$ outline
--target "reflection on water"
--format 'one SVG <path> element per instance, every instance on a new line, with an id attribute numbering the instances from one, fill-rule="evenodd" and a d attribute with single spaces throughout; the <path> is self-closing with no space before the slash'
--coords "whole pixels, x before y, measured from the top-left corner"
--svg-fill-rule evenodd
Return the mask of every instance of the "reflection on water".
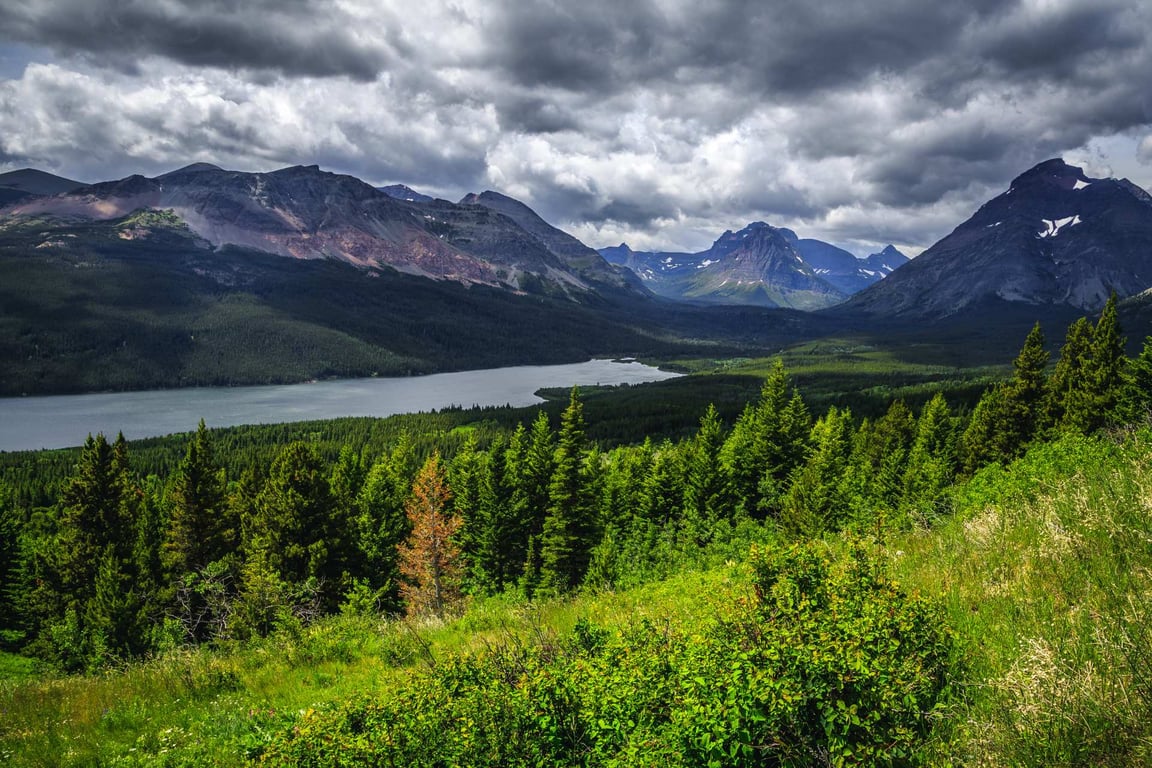
<path id="1" fill-rule="evenodd" d="M 0 398 L 0 451 L 67 447 L 81 444 L 89 433 L 105 432 L 110 438 L 120 431 L 129 439 L 191 431 L 202 417 L 209 427 L 300 421 L 351 416 L 383 416 L 461 406 L 526 406 L 542 401 L 532 393 L 541 388 L 580 385 L 636 383 L 663 380 L 677 375 L 637 363 L 619 363 L 606 360 L 594 360 L 583 363 L 547 366 L 523 366 L 431 375 L 422 377 L 353 379 L 303 384 L 229 388 L 202 388 L 103 394 L 16 398 Z"/>

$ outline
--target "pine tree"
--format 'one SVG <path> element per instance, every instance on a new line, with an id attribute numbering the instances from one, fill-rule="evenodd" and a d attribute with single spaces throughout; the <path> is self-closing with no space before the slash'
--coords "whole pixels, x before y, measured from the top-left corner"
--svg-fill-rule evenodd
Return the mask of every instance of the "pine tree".
<path id="1" fill-rule="evenodd" d="M 1044 398 L 1042 426 L 1046 433 L 1065 427 L 1070 421 L 1080 419 L 1076 413 L 1083 405 L 1085 399 L 1080 391 L 1087 379 L 1087 371 L 1092 350 L 1094 330 L 1087 318 L 1080 318 L 1069 327 L 1056 364 L 1048 380 Z"/>
<path id="2" fill-rule="evenodd" d="M 687 450 L 686 458 L 683 512 L 683 524 L 688 537 L 699 546 L 705 545 L 711 537 L 712 526 L 719 520 L 731 516 L 731 506 L 726 497 L 726 484 L 720 461 L 720 454 L 724 440 L 722 423 L 714 405 L 710 404 L 701 419 L 699 429 Z"/>
<path id="3" fill-rule="evenodd" d="M 386 457 L 376 461 L 368 472 L 356 501 L 358 513 L 356 524 L 363 573 L 373 590 L 383 590 L 383 607 L 387 610 L 398 610 L 400 606 L 400 577 L 397 548 L 410 534 L 410 526 L 405 510 L 414 477 L 409 472 L 415 455 L 406 432 Z"/>
<path id="4" fill-rule="evenodd" d="M 1152 336 L 1146 336 L 1142 350 L 1138 356 L 1127 361 L 1123 371 L 1121 384 L 1117 399 L 1117 406 L 1114 420 L 1121 424 L 1130 424 L 1147 425 L 1152 419 Z"/>
<path id="5" fill-rule="evenodd" d="M 409 538 L 399 549 L 399 567 L 403 578 L 401 592 L 409 615 L 432 614 L 440 617 L 449 605 L 459 599 L 462 564 L 459 548 L 455 540 L 462 521 L 452 511 L 451 494 L 438 454 L 432 454 L 417 474 L 406 509 L 411 531 Z"/>
<path id="6" fill-rule="evenodd" d="M 560 431 L 554 454 L 552 477 L 549 486 L 549 505 L 540 540 L 541 587 L 553 593 L 563 593 L 576 587 L 586 572 L 594 540 L 594 499 L 589 486 L 589 476 L 585 468 L 588 449 L 582 404 L 574 387 L 568 406 L 562 415 Z"/>
<path id="7" fill-rule="evenodd" d="M 955 449 L 955 431 L 951 411 L 942 394 L 937 393 L 923 409 L 917 422 L 916 436 L 909 453 L 903 480 L 901 511 L 915 521 L 924 521 L 937 516 L 943 512 L 947 501 L 947 490 L 952 483 L 955 473 L 954 455 Z"/>
<path id="8" fill-rule="evenodd" d="M 324 583 L 326 597 L 332 601 L 339 592 L 338 558 L 329 555 L 334 543 L 331 531 L 333 504 L 324 464 L 314 447 L 302 442 L 294 442 L 285 447 L 273 462 L 267 481 L 255 500 L 255 519 L 251 528 L 253 539 L 248 545 L 249 556 L 258 550 L 264 561 L 283 582 L 297 587 L 310 579 Z"/>
<path id="9" fill-rule="evenodd" d="M 188 447 L 167 495 L 168 524 L 162 550 L 162 560 L 172 579 L 196 571 L 222 557 L 234 547 L 234 529 L 226 502 L 226 484 L 224 472 L 215 462 L 214 447 L 202 419 L 196 433 Z"/>
<path id="10" fill-rule="evenodd" d="M 728 480 L 730 497 L 738 510 L 748 515 L 762 518 L 776 512 L 790 472 L 803 461 L 806 451 L 806 441 L 811 429 L 811 418 L 806 405 L 797 391 L 788 396 L 788 380 L 782 363 L 778 358 L 762 388 L 759 400 L 747 406 L 725 442 L 721 454 L 721 462 Z"/>
<path id="11" fill-rule="evenodd" d="M 796 535 L 815 536 L 826 530 L 837 530 L 845 521 L 848 509 L 848 500 L 841 491 L 850 456 L 852 431 L 850 411 L 832 408 L 812 428 L 809 443 L 811 447 L 807 460 L 796 472 L 782 503 L 781 521 L 785 529 Z"/>

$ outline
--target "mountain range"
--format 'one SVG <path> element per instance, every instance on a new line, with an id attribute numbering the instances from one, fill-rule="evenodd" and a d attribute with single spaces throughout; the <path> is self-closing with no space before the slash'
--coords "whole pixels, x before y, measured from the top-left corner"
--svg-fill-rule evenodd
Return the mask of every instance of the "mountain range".
<path id="1" fill-rule="evenodd" d="M 799 237 L 790 229 L 773 227 L 763 222 L 754 222 L 737 232 L 725 231 L 708 250 L 695 253 L 673 252 L 636 252 L 625 243 L 618 246 L 600 249 L 599 253 L 610 263 L 626 266 L 640 277 L 648 288 L 658 295 L 679 300 L 724 304 L 748 304 L 809 310 L 832 306 L 883 278 L 909 259 L 892 245 L 864 259 L 859 259 L 847 251 L 820 240 Z"/>
<path id="2" fill-rule="evenodd" d="M 381 191 L 351 176 L 323 172 L 316 166 L 295 166 L 268 173 L 228 171 L 200 162 L 150 179 L 139 175 L 80 187 L 61 179 L 62 192 L 23 196 L 2 211 L 9 221 L 30 218 L 115 220 L 142 209 L 169 211 L 210 247 L 238 246 L 298 259 L 329 258 L 369 270 L 388 268 L 429 278 L 500 287 L 516 292 L 537 292 L 578 295 L 613 289 L 634 290 L 640 284 L 626 272 L 606 264 L 593 250 L 546 224 L 526 207 L 493 193 L 471 196 L 457 204 L 416 194 L 403 195 L 402 190 Z M 124 230 L 124 237 L 148 237 L 148 231 Z M 38 177 L 41 189 L 51 189 L 46 180 Z M 0 177 L 0 187 L 9 183 L 7 174 Z"/>
<path id="3" fill-rule="evenodd" d="M 863 260 L 831 244 L 759 221 L 723 234 L 701 253 L 634 252 L 625 244 L 597 252 L 510 197 L 488 190 L 451 203 L 400 185 L 381 188 L 313 166 L 295 166 L 268 173 L 243 173 L 199 162 L 166 174 L 86 184 L 32 169 L 0 174 L 0 394 L 210 384 L 245 384 L 333 376 L 410 373 L 586 358 L 594 354 L 698 354 L 739 354 L 833 333 L 872 334 L 882 338 L 944 338 L 947 325 L 957 344 L 971 346 L 970 329 L 1067 317 L 1097 311 L 1113 290 L 1127 302 L 1137 339 L 1152 326 L 1152 196 L 1127 180 L 1094 178 L 1056 158 L 1029 169 L 947 236 L 910 261 L 891 245 Z"/>

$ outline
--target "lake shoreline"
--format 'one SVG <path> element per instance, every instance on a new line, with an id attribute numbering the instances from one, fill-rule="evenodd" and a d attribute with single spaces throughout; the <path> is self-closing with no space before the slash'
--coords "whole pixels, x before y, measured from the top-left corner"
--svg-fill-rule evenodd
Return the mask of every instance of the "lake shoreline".
<path id="1" fill-rule="evenodd" d="M 517 366 L 400 377 L 373 377 L 237 387 L 206 387 L 0 398 L 0 452 L 66 448 L 82 444 L 87 434 L 123 432 L 129 440 L 188 432 L 203 418 L 209 428 L 293 422 L 354 416 L 384 417 L 404 413 L 427 412 L 451 407 L 496 406 L 526 406 L 544 402 L 535 391 L 560 387 L 629 384 L 664 380 L 682 375 L 623 358 L 544 366 Z"/>

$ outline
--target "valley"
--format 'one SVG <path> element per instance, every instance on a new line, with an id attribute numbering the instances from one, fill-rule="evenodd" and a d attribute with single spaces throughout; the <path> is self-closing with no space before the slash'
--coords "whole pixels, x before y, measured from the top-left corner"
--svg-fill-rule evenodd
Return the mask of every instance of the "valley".
<path id="1" fill-rule="evenodd" d="M 1141 764 L 1148 756 L 1147 538 L 1152 522 L 1144 486 L 1152 380 L 1145 247 L 1152 239 L 1152 199 L 1132 186 L 1053 161 L 1036 166 L 915 260 L 888 248 L 864 258 L 762 221 L 724 234 L 698 254 L 606 248 L 617 265 L 508 196 L 488 191 L 453 202 L 301 166 L 252 175 L 200 164 L 162 175 L 80 186 L 27 173 L 0 214 L 0 392 L 7 395 L 114 392 L 128 403 L 122 423 L 104 422 L 57 449 L 0 453 L 0 757 L 13 766 L 403 764 L 744 765 Z M 478 399 L 486 366 L 544 403 L 452 407 L 373 418 L 358 409 L 371 397 L 354 376 L 431 393 L 438 372 Z M 209 427 L 220 409 L 197 388 L 316 381 L 297 387 L 310 408 L 338 389 L 352 398 L 321 414 L 277 400 L 264 424 Z M 620 386 L 574 385 L 583 360 L 632 357 L 682 375 Z M 187 423 L 149 417 L 140 404 L 153 395 Z M 522 365 L 566 364 L 561 378 L 533 381 Z M 207 394 L 260 395 L 250 387 Z M 138 415 L 153 431 L 132 433 Z"/>

